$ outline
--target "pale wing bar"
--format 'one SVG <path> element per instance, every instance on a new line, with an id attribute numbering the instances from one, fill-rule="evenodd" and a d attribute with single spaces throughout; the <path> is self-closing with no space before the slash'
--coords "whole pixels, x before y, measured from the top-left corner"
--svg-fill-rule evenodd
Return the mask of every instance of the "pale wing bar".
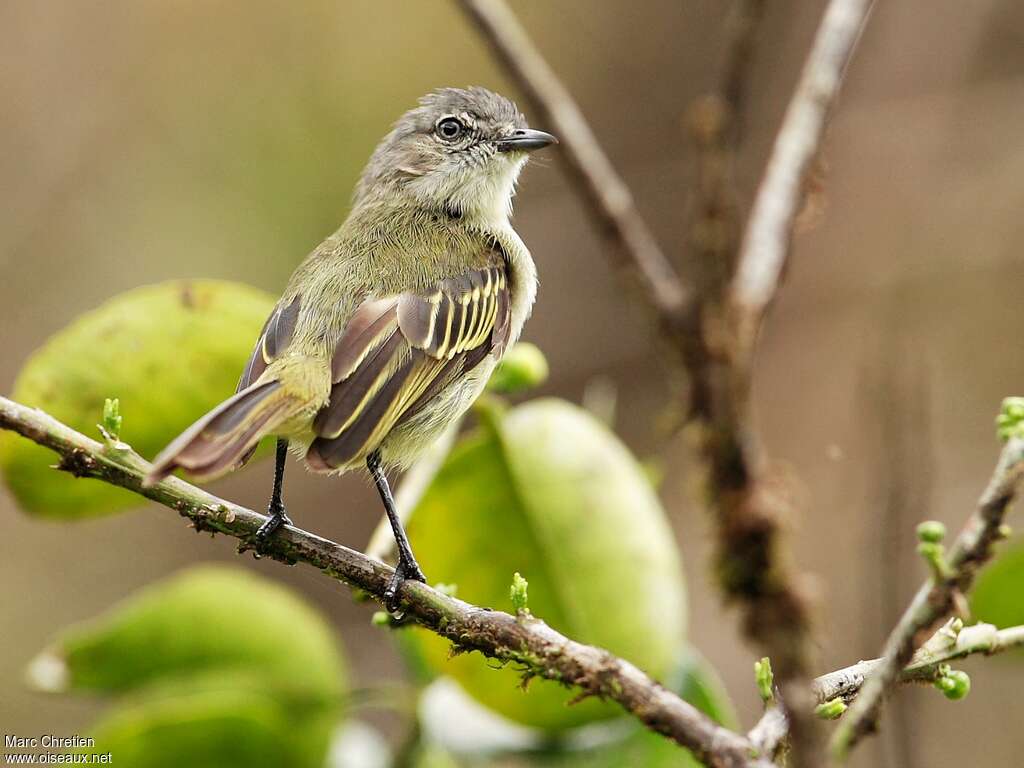
<path id="1" fill-rule="evenodd" d="M 405 293 L 396 298 L 368 300 L 357 309 L 335 351 L 332 361 L 333 382 L 330 400 L 314 421 L 315 438 L 306 457 L 313 467 L 325 469 L 351 464 L 370 453 L 398 422 L 416 412 L 454 378 L 478 364 L 491 350 L 504 349 L 510 324 L 507 276 L 501 267 L 490 267 L 441 281 L 432 293 Z"/>

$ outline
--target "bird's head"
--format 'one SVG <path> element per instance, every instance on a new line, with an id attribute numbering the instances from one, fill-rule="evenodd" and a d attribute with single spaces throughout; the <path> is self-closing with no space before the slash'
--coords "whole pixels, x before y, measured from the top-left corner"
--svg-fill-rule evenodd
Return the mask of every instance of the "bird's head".
<path id="1" fill-rule="evenodd" d="M 356 202 L 396 194 L 425 207 L 444 210 L 450 215 L 489 224 L 507 220 L 516 181 L 529 152 L 556 142 L 555 136 L 528 127 L 525 119 L 513 102 L 480 86 L 466 89 L 445 88 L 424 96 L 417 107 L 404 114 L 378 146 L 364 172 L 356 192 Z"/>

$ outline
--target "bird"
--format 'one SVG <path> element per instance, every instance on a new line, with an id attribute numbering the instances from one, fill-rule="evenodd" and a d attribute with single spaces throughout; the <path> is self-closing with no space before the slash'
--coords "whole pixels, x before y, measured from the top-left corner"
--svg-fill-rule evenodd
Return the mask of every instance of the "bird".
<path id="1" fill-rule="evenodd" d="M 407 467 L 471 406 L 504 354 L 519 337 L 536 298 L 537 271 L 531 254 L 510 223 L 517 180 L 532 151 L 558 143 L 554 135 L 531 128 L 514 102 L 481 86 L 433 90 L 399 118 L 372 154 L 356 186 L 348 216 L 295 270 L 260 334 L 233 396 L 206 413 L 157 455 L 144 481 L 150 486 L 180 468 L 200 483 L 246 464 L 262 437 L 276 436 L 275 472 L 267 519 L 255 535 L 259 550 L 282 525 L 292 525 L 283 502 L 284 470 L 290 450 L 313 472 L 335 474 L 365 468 L 375 483 L 396 540 L 398 562 L 383 594 L 386 606 L 393 607 L 404 580 L 425 581 L 395 507 L 386 472 Z"/>

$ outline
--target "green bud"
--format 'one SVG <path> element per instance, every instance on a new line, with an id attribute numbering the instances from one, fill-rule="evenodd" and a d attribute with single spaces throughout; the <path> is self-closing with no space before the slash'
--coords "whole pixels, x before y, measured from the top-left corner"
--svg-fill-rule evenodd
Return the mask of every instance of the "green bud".
<path id="1" fill-rule="evenodd" d="M 919 541 L 931 543 L 939 543 L 943 541 L 946 535 L 946 528 L 941 522 L 935 521 L 924 521 L 918 525 L 916 530 Z"/>
<path id="2" fill-rule="evenodd" d="M 510 589 L 510 597 L 515 611 L 517 615 L 525 615 L 529 614 L 528 603 L 528 581 L 515 571 Z"/>
<path id="3" fill-rule="evenodd" d="M 997 537 L 1004 540 L 1010 538 L 1013 534 L 1013 530 L 1011 526 L 1007 524 L 1003 524 L 998 527 L 997 532 Z"/>
<path id="4" fill-rule="evenodd" d="M 755 662 L 754 667 L 756 683 L 760 697 L 765 704 L 772 702 L 774 698 L 774 685 L 773 674 L 769 657 L 765 657 Z"/>
<path id="5" fill-rule="evenodd" d="M 1013 437 L 1024 437 L 1024 397 L 1008 397 L 1003 400 L 1000 413 L 996 418 L 997 434 L 1002 441 L 1006 441 Z"/>
<path id="6" fill-rule="evenodd" d="M 926 561 L 931 571 L 935 581 L 943 581 L 949 578 L 951 574 L 951 570 L 946 560 L 944 546 L 940 543 L 926 541 L 922 541 L 918 546 L 917 551 Z"/>
<path id="7" fill-rule="evenodd" d="M 971 684 L 970 679 L 967 673 L 960 670 L 952 670 L 945 675 L 936 679 L 934 684 L 943 694 L 947 699 L 954 700 L 960 700 L 967 696 L 970 690 Z"/>
<path id="8" fill-rule="evenodd" d="M 815 714 L 822 719 L 832 720 L 837 719 L 847 710 L 848 706 L 840 696 L 819 704 L 815 709 Z"/>
<path id="9" fill-rule="evenodd" d="M 375 611 L 372 616 L 371 620 L 371 624 L 375 626 L 388 626 L 391 622 L 391 616 L 385 611 Z"/>
<path id="10" fill-rule="evenodd" d="M 119 440 L 122 423 L 122 417 L 119 411 L 119 398 L 106 398 L 103 411 L 102 429 L 104 436 L 110 440 L 115 441 Z"/>
<path id="11" fill-rule="evenodd" d="M 491 391 L 505 393 L 520 392 L 534 388 L 546 381 L 549 371 L 548 364 L 545 357 L 538 347 L 529 343 L 519 342 L 508 351 L 491 376 L 488 387 Z"/>

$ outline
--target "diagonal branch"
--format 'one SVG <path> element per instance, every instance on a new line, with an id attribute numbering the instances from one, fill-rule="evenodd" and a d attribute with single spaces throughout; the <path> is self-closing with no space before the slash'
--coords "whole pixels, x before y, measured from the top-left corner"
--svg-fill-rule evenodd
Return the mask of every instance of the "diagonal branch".
<path id="1" fill-rule="evenodd" d="M 529 674 L 556 680 L 590 695 L 615 701 L 645 725 L 684 746 L 711 768 L 771 767 L 769 762 L 752 759 L 752 745 L 745 737 L 720 726 L 628 662 L 604 650 L 568 639 L 538 619 L 518 617 L 468 604 L 415 581 L 405 581 L 400 590 L 400 605 L 408 617 L 452 642 L 462 651 L 479 651 L 486 656 L 523 665 Z M 196 530 L 227 534 L 241 540 L 240 552 L 252 547 L 256 530 L 267 519 L 261 514 L 219 498 L 174 477 L 145 489 L 141 481 L 151 466 L 124 444 L 114 441 L 100 444 L 41 412 L 0 396 L 0 428 L 14 431 L 60 455 L 59 468 L 80 477 L 94 478 L 127 489 L 173 509 L 191 520 Z M 393 569 L 360 553 L 292 526 L 283 526 L 267 544 L 266 556 L 290 564 L 303 562 L 381 601 Z"/>
<path id="2" fill-rule="evenodd" d="M 637 209 L 631 192 L 612 165 L 572 97 L 544 59 L 514 15 L 502 0 L 458 0 L 462 8 L 512 75 L 533 108 L 558 137 L 565 151 L 561 153 L 601 229 L 617 241 L 616 260 L 618 266 L 635 270 L 639 276 L 647 298 L 664 326 L 673 327 L 692 297 L 692 290 L 682 283 Z"/>
<path id="3" fill-rule="evenodd" d="M 1024 438 L 1011 437 L 1002 450 L 995 470 L 974 512 L 954 543 L 948 558 L 948 575 L 941 580 L 930 579 L 922 585 L 886 641 L 883 656 L 868 678 L 859 696 L 833 737 L 832 749 L 841 758 L 865 735 L 873 729 L 883 698 L 897 682 L 900 671 L 914 652 L 915 638 L 920 632 L 930 628 L 954 609 L 956 599 L 971 586 L 977 570 L 992 557 L 993 544 L 1003 537 L 1002 527 L 1008 507 L 1020 491 L 1024 476 Z"/>
<path id="4" fill-rule="evenodd" d="M 737 336 L 737 352 L 741 361 L 750 360 L 762 321 L 778 289 L 789 254 L 793 225 L 804 199 L 805 178 L 819 151 L 830 111 L 837 98 L 848 63 L 871 10 L 872 0 L 831 0 L 817 32 L 813 46 L 802 71 L 800 81 L 787 109 L 753 205 L 743 242 L 738 266 L 729 297 Z"/>

